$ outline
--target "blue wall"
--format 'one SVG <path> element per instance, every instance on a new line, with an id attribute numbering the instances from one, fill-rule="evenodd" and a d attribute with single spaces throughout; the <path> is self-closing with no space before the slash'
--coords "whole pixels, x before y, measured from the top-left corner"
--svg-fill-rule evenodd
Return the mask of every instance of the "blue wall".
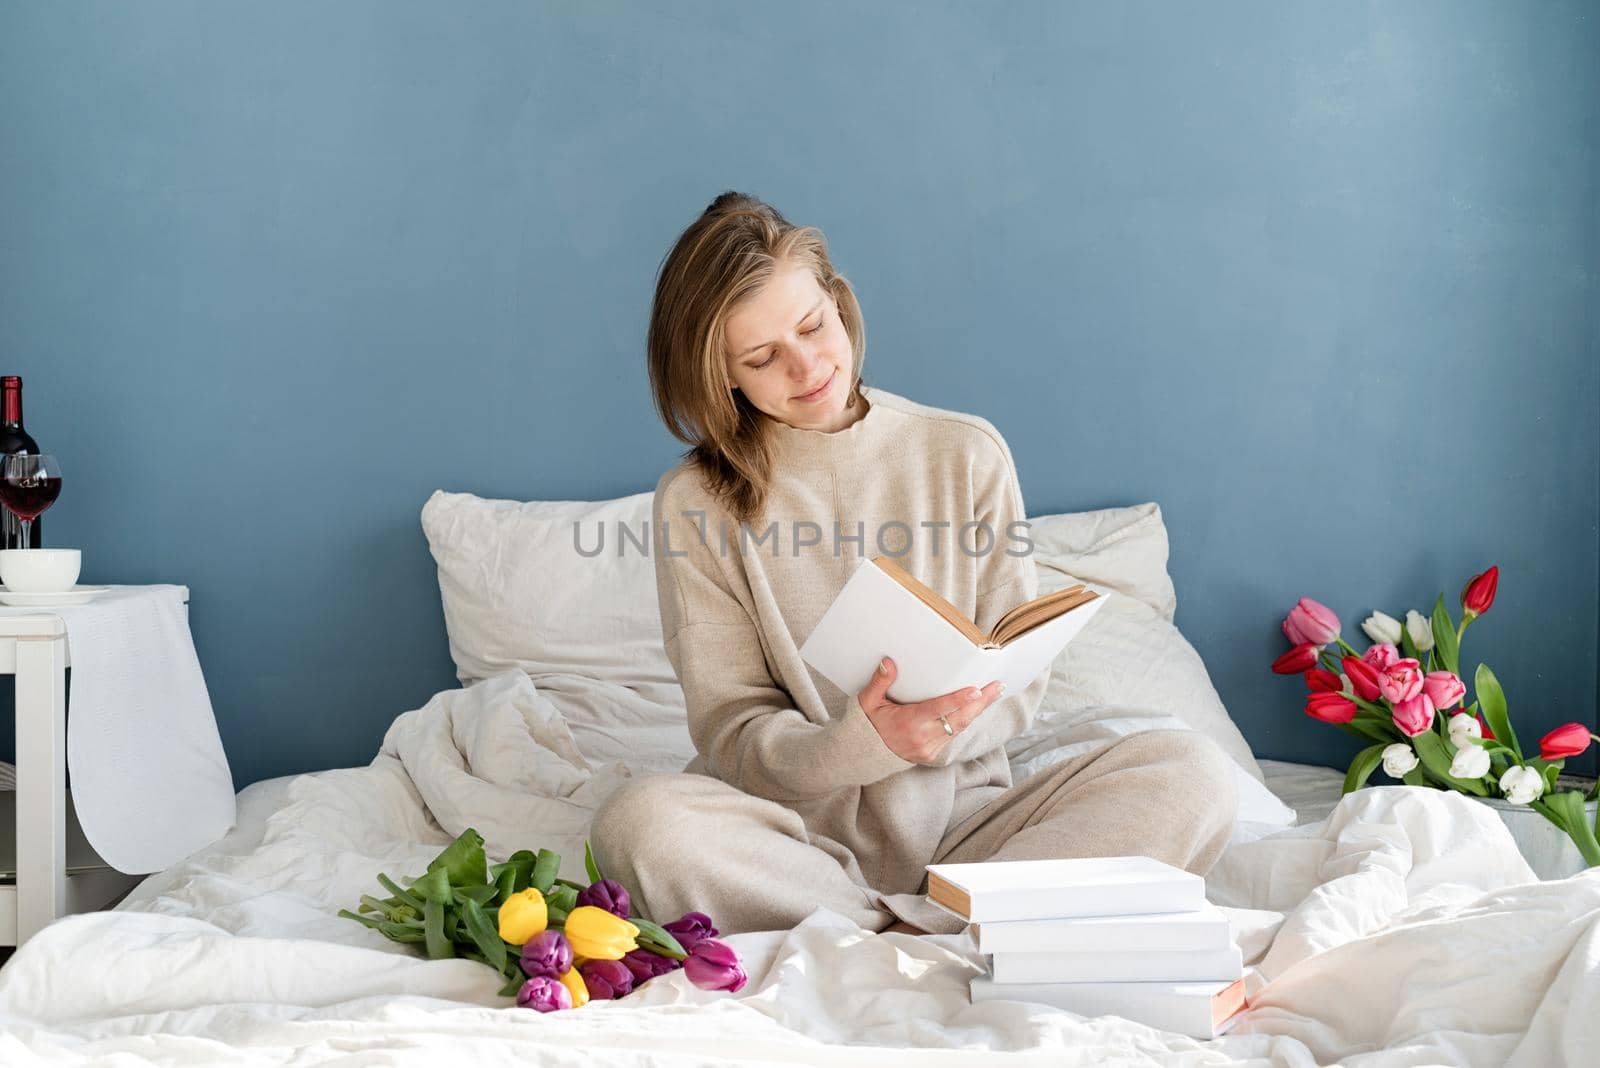
<path id="1" fill-rule="evenodd" d="M 1596 714 L 1600 367 L 1600 30 L 1590 3 L 1260 3 L 1222 4 L 726 3 L 5 3 L 0 21 L 0 366 L 25 377 L 28 426 L 64 463 L 67 492 L 45 520 L 50 541 L 86 549 L 85 582 L 182 582 L 193 588 L 192 623 L 237 782 L 370 760 L 391 718 L 454 683 L 419 507 L 435 487 L 520 498 L 604 498 L 648 489 L 679 452 L 649 406 L 642 347 L 655 271 L 674 236 L 724 188 L 752 191 L 827 233 L 869 319 L 869 380 L 926 403 L 984 414 L 1009 437 L 1032 515 L 1158 500 L 1170 526 L 1180 625 L 1204 656 L 1224 699 L 1261 756 L 1341 764 L 1354 743 L 1301 714 L 1301 684 L 1269 675 L 1283 613 L 1302 593 L 1327 602 L 1353 627 L 1375 605 L 1398 615 L 1498 562 L 1500 602 L 1469 634 L 1466 659 L 1495 666 L 1525 735 Z"/>

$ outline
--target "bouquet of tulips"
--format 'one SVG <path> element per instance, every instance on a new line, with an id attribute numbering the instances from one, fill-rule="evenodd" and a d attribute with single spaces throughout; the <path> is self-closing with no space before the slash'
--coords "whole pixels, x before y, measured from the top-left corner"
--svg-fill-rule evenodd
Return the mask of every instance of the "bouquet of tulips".
<path id="1" fill-rule="evenodd" d="M 1556 790 L 1565 758 L 1581 754 L 1597 736 L 1582 723 L 1567 723 L 1542 736 L 1537 756 L 1525 756 L 1509 718 L 1504 691 L 1491 669 L 1480 662 L 1473 676 L 1475 701 L 1465 707 L 1466 688 L 1459 667 L 1461 641 L 1467 627 L 1494 604 L 1499 568 L 1492 567 L 1468 581 L 1461 594 L 1461 621 L 1453 622 L 1441 592 L 1430 617 L 1408 610 L 1404 623 L 1377 610 L 1360 625 L 1373 644 L 1360 654 L 1341 638 L 1339 618 L 1324 605 L 1303 596 L 1281 624 L 1292 648 L 1272 663 L 1274 673 L 1303 675 L 1309 691 L 1305 713 L 1374 743 L 1355 754 L 1344 783 L 1345 794 L 1362 787 L 1381 763 L 1387 774 L 1409 785 L 1427 785 L 1531 806 L 1571 836 L 1588 866 L 1600 865 L 1600 819 L 1591 827 L 1582 790 Z M 1335 655 L 1327 647 L 1336 643 L 1341 653 Z"/>
<path id="2" fill-rule="evenodd" d="M 337 914 L 357 921 L 395 941 L 421 946 L 429 958 L 465 957 L 493 967 L 508 980 L 499 993 L 540 1012 L 580 1007 L 592 999 L 618 999 L 655 976 L 681 968 L 700 989 L 738 991 L 748 979 L 734 949 L 716 938 L 719 932 L 705 913 L 691 912 L 663 927 L 631 912 L 630 894 L 620 883 L 602 876 L 585 841 L 587 885 L 558 878 L 561 857 L 550 850 L 520 850 L 502 863 L 488 865 L 481 834 L 469 827 L 403 889 L 381 872 L 376 879 L 391 896 L 381 899 L 362 894 L 358 913 L 343 908 Z"/>

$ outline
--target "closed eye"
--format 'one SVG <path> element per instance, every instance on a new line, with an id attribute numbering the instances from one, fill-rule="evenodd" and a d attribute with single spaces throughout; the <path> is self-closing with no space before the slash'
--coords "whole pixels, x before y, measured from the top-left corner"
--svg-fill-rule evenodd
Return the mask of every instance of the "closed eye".
<path id="1" fill-rule="evenodd" d="M 820 319 L 815 327 L 809 330 L 802 332 L 802 336 L 810 336 L 820 331 L 826 323 L 826 316 Z M 764 369 L 776 360 L 776 352 L 772 356 L 758 364 L 752 366 L 752 368 L 757 370 Z"/>

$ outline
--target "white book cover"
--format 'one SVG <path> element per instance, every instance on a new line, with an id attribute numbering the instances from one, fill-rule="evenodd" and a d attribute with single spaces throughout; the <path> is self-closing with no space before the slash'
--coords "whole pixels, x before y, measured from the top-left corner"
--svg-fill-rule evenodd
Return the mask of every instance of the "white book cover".
<path id="1" fill-rule="evenodd" d="M 1082 916 L 1098 916 L 1196 911 L 1207 905 L 1203 877 L 1146 856 L 1120 856 L 1014 861 L 994 861 L 927 865 L 930 885 L 929 901 L 972 923 Z M 934 882 L 941 879 L 967 898 L 969 910 L 966 914 L 934 898 Z"/>
<path id="2" fill-rule="evenodd" d="M 803 659 L 847 695 L 857 693 L 869 682 L 880 660 L 886 656 L 894 660 L 898 674 L 886 694 L 897 703 L 915 703 L 968 687 L 983 687 L 995 679 L 1004 682 L 1008 693 L 1016 694 L 1031 684 L 1109 599 L 1111 591 L 1089 584 L 1083 584 L 1100 596 L 1022 634 L 1004 647 L 980 647 L 883 569 L 864 556 L 800 648 Z"/>
<path id="3" fill-rule="evenodd" d="M 1008 1000 L 1041 1003 L 1089 1017 L 1113 1015 L 1162 1030 L 1176 1032 L 1200 1039 L 1214 1038 L 1230 1029 L 1248 1007 L 1244 993 L 1245 980 L 1188 983 L 1178 982 L 1055 983 L 1002 984 L 987 976 L 975 976 L 969 983 L 971 1001 Z"/>
<path id="4" fill-rule="evenodd" d="M 1130 949 L 1111 952 L 1100 950 L 1034 952 L 1011 951 L 993 954 L 990 969 L 993 979 L 1000 983 L 1174 981 L 1230 981 L 1244 975 L 1241 949 L 1231 945 L 1216 949 L 1172 951 Z"/>
<path id="5" fill-rule="evenodd" d="M 1161 950 L 1174 951 L 1222 950 L 1237 939 L 1225 912 L 1208 902 L 1194 911 L 1106 916 L 1063 917 L 974 923 L 968 929 L 976 949 L 984 955 L 1004 952 Z"/>

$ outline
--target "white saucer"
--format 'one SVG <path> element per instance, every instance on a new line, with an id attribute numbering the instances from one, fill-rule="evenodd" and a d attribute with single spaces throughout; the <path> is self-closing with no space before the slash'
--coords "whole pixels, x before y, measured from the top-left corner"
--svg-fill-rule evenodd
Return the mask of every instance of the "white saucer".
<path id="1" fill-rule="evenodd" d="M 21 607 L 46 607 L 84 604 L 96 596 L 109 590 L 107 586 L 87 586 L 79 585 L 68 591 L 45 593 L 32 593 L 12 592 L 0 586 L 0 603 L 10 606 Z"/>

